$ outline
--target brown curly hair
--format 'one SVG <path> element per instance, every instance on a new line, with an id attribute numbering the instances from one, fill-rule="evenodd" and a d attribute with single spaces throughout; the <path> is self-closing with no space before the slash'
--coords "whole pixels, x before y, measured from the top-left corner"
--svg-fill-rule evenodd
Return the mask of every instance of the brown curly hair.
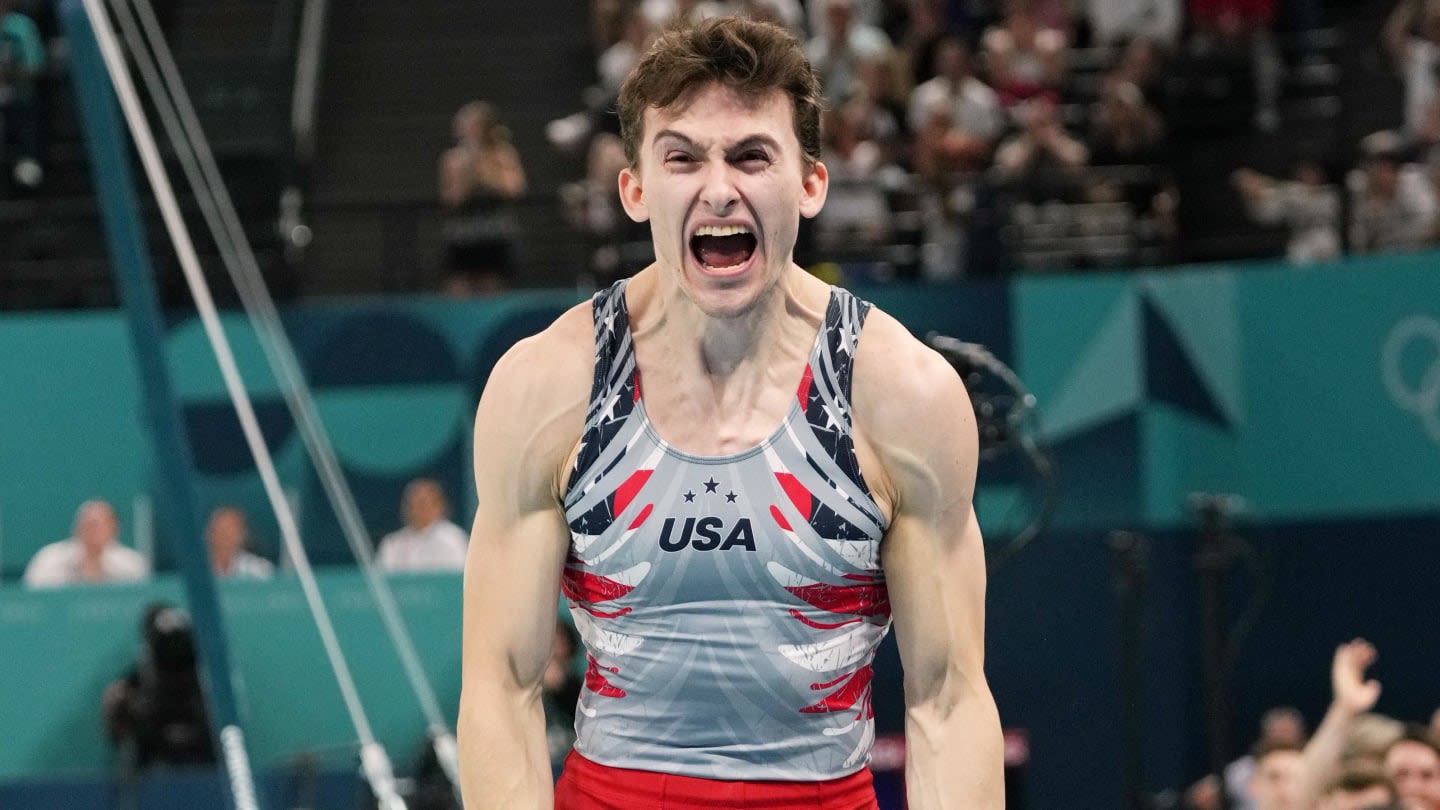
<path id="1" fill-rule="evenodd" d="M 776 88 L 784 91 L 792 101 L 794 128 L 808 166 L 819 160 L 822 98 L 819 80 L 799 41 L 785 29 L 773 24 L 740 17 L 718 17 L 665 30 L 627 77 L 620 90 L 617 104 L 625 153 L 631 167 L 637 166 L 645 109 L 685 105 L 692 94 L 708 84 L 719 82 L 748 98 L 756 98 Z"/>

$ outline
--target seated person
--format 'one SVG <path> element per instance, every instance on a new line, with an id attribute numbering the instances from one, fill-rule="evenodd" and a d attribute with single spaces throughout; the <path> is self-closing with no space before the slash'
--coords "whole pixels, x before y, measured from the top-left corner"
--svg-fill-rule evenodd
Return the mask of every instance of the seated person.
<path id="1" fill-rule="evenodd" d="M 468 546 L 468 534 L 448 519 L 448 504 L 443 490 L 435 480 L 422 478 L 410 482 L 405 489 L 403 504 L 405 526 L 383 538 L 379 546 L 376 561 L 381 568 L 390 571 L 463 570 Z"/>
<path id="2" fill-rule="evenodd" d="M 42 547 L 31 560 L 23 575 L 23 583 L 30 587 L 50 587 L 74 584 L 137 581 L 149 578 L 150 564 L 139 552 L 121 545 L 118 540 L 120 525 L 113 507 L 103 500 L 90 500 L 81 505 L 77 512 L 71 537 Z"/>
<path id="3" fill-rule="evenodd" d="M 235 506 L 222 506 L 211 513 L 207 524 L 205 536 L 215 577 L 266 579 L 272 577 L 274 567 L 271 562 L 247 550 L 249 538 L 248 522 L 244 512 Z"/>

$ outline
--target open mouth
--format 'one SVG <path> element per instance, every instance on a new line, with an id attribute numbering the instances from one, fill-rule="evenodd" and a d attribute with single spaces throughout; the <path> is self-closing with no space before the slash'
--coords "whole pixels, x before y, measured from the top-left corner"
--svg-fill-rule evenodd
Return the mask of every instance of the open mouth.
<path id="1" fill-rule="evenodd" d="M 700 264 L 708 270 L 720 272 L 737 269 L 749 261 L 757 248 L 757 240 L 748 225 L 730 225 L 720 226 L 708 225 L 700 227 L 690 239 L 689 246 L 692 254 Z"/>

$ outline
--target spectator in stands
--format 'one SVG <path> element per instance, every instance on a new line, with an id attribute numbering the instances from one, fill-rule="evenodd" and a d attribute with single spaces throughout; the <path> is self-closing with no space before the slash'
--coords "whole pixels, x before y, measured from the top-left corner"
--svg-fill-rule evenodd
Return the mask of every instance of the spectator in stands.
<path id="1" fill-rule="evenodd" d="M 1139 87 L 1129 81 L 1111 80 L 1104 83 L 1100 99 L 1095 104 L 1090 119 L 1089 145 L 1092 165 L 1138 165 L 1159 163 L 1163 156 L 1162 149 L 1165 133 L 1164 123 L 1160 115 L 1148 102 Z"/>
<path id="2" fill-rule="evenodd" d="M 1311 162 L 1302 162 L 1297 165 L 1292 181 L 1279 180 L 1250 169 L 1238 169 L 1233 176 L 1233 182 L 1252 219 L 1265 225 L 1285 225 L 1290 233 L 1286 251 L 1287 262 L 1300 265 L 1333 260 L 1341 254 L 1341 200 L 1338 189 L 1328 182 L 1321 167 Z"/>
<path id="3" fill-rule="evenodd" d="M 1324 718 L 1305 748 L 1298 782 L 1297 807 L 1311 807 L 1349 768 L 1380 768 L 1399 791 L 1399 785 L 1389 767 L 1407 762 L 1407 750 L 1394 748 L 1403 735 L 1403 730 L 1393 730 L 1394 721 L 1378 720 L 1378 716 L 1368 714 L 1379 698 L 1381 686 L 1376 680 L 1366 680 L 1365 673 L 1376 657 L 1376 649 L 1362 638 L 1338 645 L 1332 660 L 1331 676 L 1332 700 Z M 1392 752 L 1398 753 L 1395 761 L 1388 758 Z M 1406 802 L 1405 793 L 1399 793 L 1399 799 Z M 1433 810 L 1433 804 L 1420 810 Z"/>
<path id="4" fill-rule="evenodd" d="M 621 211 L 617 190 L 619 172 L 629 165 L 620 136 L 609 133 L 601 133 L 593 138 L 588 152 L 586 178 L 561 187 L 560 194 L 563 210 L 569 224 L 585 237 L 591 248 L 591 269 L 598 283 L 603 286 L 642 268 L 653 259 L 648 230 L 644 223 L 636 223 Z"/>
<path id="5" fill-rule="evenodd" d="M 882 27 L 886 10 L 885 6 L 891 0 L 850 0 L 850 15 L 856 23 L 878 28 Z M 811 34 L 818 34 L 826 30 L 828 24 L 827 17 L 829 12 L 827 0 L 806 0 L 806 24 Z"/>
<path id="6" fill-rule="evenodd" d="M 1267 710 L 1261 717 L 1260 733 L 1250 753 L 1229 763 L 1223 771 L 1223 784 L 1231 810 L 1253 810 L 1276 805 L 1272 798 L 1261 799 L 1255 792 L 1256 785 L 1262 783 L 1289 796 L 1294 793 L 1300 760 L 1299 755 L 1307 737 L 1304 718 L 1294 707 L 1282 706 Z M 1187 791 L 1188 802 L 1194 807 L 1210 807 L 1219 805 L 1218 782 L 1213 774 L 1202 778 Z M 1279 755 L 1268 772 L 1261 773 L 1260 761 L 1271 752 L 1291 752 L 1294 756 Z M 1295 808 L 1303 807 L 1287 800 Z"/>
<path id="7" fill-rule="evenodd" d="M 693 23 L 706 19 L 735 13 L 734 4 L 728 0 L 640 0 L 637 5 L 654 30 L 659 31 L 681 21 Z"/>
<path id="8" fill-rule="evenodd" d="M 851 88 L 851 96 L 864 96 L 871 104 L 871 123 L 872 133 L 885 148 L 887 159 L 897 159 L 904 151 L 902 140 L 908 129 L 905 124 L 907 113 L 908 85 L 902 85 L 900 73 L 902 69 L 896 52 L 891 50 L 875 58 L 859 61 L 856 83 Z"/>
<path id="9" fill-rule="evenodd" d="M 1383 762 L 1384 772 L 1394 786 L 1399 801 L 1409 810 L 1435 810 L 1440 807 L 1440 747 L 1430 738 L 1424 725 L 1407 726 L 1403 735 L 1386 750 Z"/>
<path id="10" fill-rule="evenodd" d="M 247 550 L 250 538 L 247 518 L 243 510 L 233 506 L 223 506 L 214 510 L 209 517 L 205 534 L 213 572 L 218 577 L 269 579 L 273 574 L 273 563 Z"/>
<path id="11" fill-rule="evenodd" d="M 441 156 L 439 168 L 439 196 L 447 215 L 444 231 L 446 240 L 447 292 L 455 296 L 498 293 L 509 287 L 515 273 L 514 245 L 520 230 L 511 205 L 526 192 L 526 177 L 517 149 L 511 144 L 509 131 L 501 125 L 491 104 L 473 100 L 460 108 L 453 120 L 455 144 Z"/>
<path id="12" fill-rule="evenodd" d="M 44 176 L 40 161 L 40 114 L 36 80 L 44 67 L 45 49 L 37 27 L 30 17 L 14 9 L 14 0 L 0 0 L 0 158 L 6 158 L 0 165 L 8 165 L 15 183 L 22 188 L 33 189 L 41 185 Z M 7 149 L 7 141 L 13 146 L 13 152 Z"/>
<path id="13" fill-rule="evenodd" d="M 888 172 L 899 171 L 887 160 L 887 150 L 874 133 L 875 107 L 862 92 L 853 96 L 837 109 L 826 110 L 822 117 L 822 161 L 829 171 L 830 184 L 825 208 L 815 218 L 817 244 L 823 251 L 832 252 L 849 247 L 877 247 L 890 239 L 892 231 L 890 213 L 883 190 L 882 177 Z"/>
<path id="14" fill-rule="evenodd" d="M 1194 34 L 1191 45 L 1200 55 L 1226 61 L 1248 60 L 1254 83 L 1256 102 L 1254 113 L 1256 127 L 1263 131 L 1274 131 L 1280 124 L 1278 106 L 1283 67 L 1272 30 L 1276 12 L 1276 0 L 1188 0 Z"/>
<path id="15" fill-rule="evenodd" d="M 825 96 L 833 102 L 837 102 L 849 94 L 859 75 L 859 64 L 862 60 L 887 57 L 893 46 L 881 28 L 855 20 L 855 0 L 822 0 L 825 10 L 824 25 L 806 44 L 807 55 L 820 78 Z"/>
<path id="16" fill-rule="evenodd" d="M 1418 250 L 1432 243 L 1440 213 L 1440 206 L 1435 189 L 1418 166 L 1407 162 L 1404 138 L 1392 131 L 1381 131 L 1368 136 L 1361 141 L 1361 168 L 1351 173 L 1348 184 L 1352 200 L 1352 215 L 1350 237 L 1352 251 L 1359 253 Z"/>
<path id="17" fill-rule="evenodd" d="M 1125 46 L 1118 61 L 1106 76 L 1105 82 L 1127 82 L 1139 88 L 1150 105 L 1163 105 L 1163 69 L 1166 59 L 1165 52 L 1153 42 L 1146 40 L 1135 40 Z"/>
<path id="18" fill-rule="evenodd" d="M 625 21 L 634 8 L 628 0 L 591 0 L 591 42 L 594 53 L 602 53 L 609 47 L 622 39 Z"/>
<path id="19" fill-rule="evenodd" d="M 925 278 L 932 280 L 951 280 L 963 273 L 966 247 L 965 239 L 969 215 L 974 207 L 975 172 L 989 165 L 990 145 L 954 126 L 954 107 L 947 99 L 936 97 L 928 102 L 920 127 L 915 135 L 912 155 L 914 171 L 923 182 L 920 204 L 923 234 L 921 265 Z"/>
<path id="20" fill-rule="evenodd" d="M 914 88 L 937 75 L 936 52 L 941 42 L 952 34 L 947 30 L 942 0 L 908 0 L 905 6 L 907 14 L 902 27 L 892 35 L 900 62 L 908 71 L 908 84 Z"/>
<path id="21" fill-rule="evenodd" d="M 113 507 L 103 500 L 90 500 L 81 505 L 77 511 L 71 537 L 42 547 L 31 560 L 23 574 L 23 582 L 30 587 L 49 587 L 79 584 L 140 581 L 149 577 L 150 565 L 140 553 L 119 544 L 120 524 Z"/>
<path id="22" fill-rule="evenodd" d="M 1036 97 L 1027 102 L 1020 111 L 1022 130 L 1001 144 L 995 155 L 995 166 L 1010 176 L 1046 173 L 1055 170 L 1077 169 L 1085 166 L 1089 159 L 1089 151 L 1085 145 L 1067 133 L 1059 120 L 1056 105 L 1046 97 Z"/>
<path id="23" fill-rule="evenodd" d="M 959 168 L 978 169 L 987 163 L 996 142 L 1005 129 L 1005 116 L 997 94 L 974 74 L 970 49 L 960 37 L 947 37 L 938 44 L 935 53 L 936 76 L 915 87 L 909 98 L 907 117 L 910 130 L 918 134 L 932 124 L 931 111 L 941 107 L 947 108 L 946 131 Z"/>
<path id="24" fill-rule="evenodd" d="M 1398 800 L 1394 787 L 1379 768 L 1369 765 L 1354 765 L 1344 769 L 1341 773 L 1328 787 L 1315 806 L 1316 810 L 1373 810 L 1377 808 L 1393 808 Z"/>
<path id="25" fill-rule="evenodd" d="M 448 503 L 441 485 L 433 479 L 420 478 L 412 481 L 405 488 L 403 499 L 404 527 L 384 537 L 379 546 L 375 562 L 383 569 L 391 571 L 463 570 L 468 544 L 468 534 L 448 519 Z"/>
<path id="26" fill-rule="evenodd" d="M 805 12 L 798 0 L 735 0 L 734 10 L 737 15 L 744 16 L 760 21 L 770 22 L 787 28 L 803 41 L 806 30 Z"/>
<path id="27" fill-rule="evenodd" d="M 1301 749 L 1293 743 L 1274 742 L 1260 744 L 1253 753 L 1254 768 L 1247 785 L 1252 803 L 1248 806 L 1254 810 L 1304 810 L 1309 806 L 1296 803 L 1297 782 L 1301 766 Z"/>
<path id="28" fill-rule="evenodd" d="M 1404 122 L 1406 131 L 1412 135 L 1418 134 L 1422 127 L 1427 110 L 1440 101 L 1440 4 L 1433 0 L 1400 0 L 1387 20 L 1382 33 L 1383 43 L 1405 84 Z"/>
<path id="29" fill-rule="evenodd" d="M 609 99 L 615 97 L 622 83 L 632 68 L 648 48 L 656 32 L 646 17 L 636 8 L 625 13 L 622 26 L 622 37 L 603 51 L 598 60 L 597 71 L 600 78 L 600 87 Z"/>
<path id="30" fill-rule="evenodd" d="M 1036 13 L 1036 0 L 1009 0 L 1006 13 L 1002 21 L 985 32 L 982 45 L 991 81 L 1006 108 L 1039 95 L 1055 103 L 1066 78 L 1068 32 L 1062 29 L 1044 26 Z"/>
<path id="31" fill-rule="evenodd" d="M 1268 710 L 1262 715 L 1259 736 L 1251 753 L 1227 764 L 1223 774 L 1226 789 L 1231 799 L 1231 810 L 1258 810 L 1278 806 L 1273 791 L 1257 791 L 1257 786 L 1263 784 L 1282 791 L 1286 799 L 1285 804 L 1291 805 L 1300 762 L 1300 753 L 1307 737 L 1305 720 L 1298 710 L 1289 706 L 1279 706 Z M 1292 752 L 1293 756 L 1281 753 L 1277 765 L 1265 773 L 1261 763 L 1267 754 L 1274 752 Z M 1283 784 L 1276 785 L 1276 766 L 1283 771 Z"/>
<path id="32" fill-rule="evenodd" d="M 1089 0 L 1084 5 L 1090 30 L 1092 44 L 1096 46 L 1111 47 L 1134 41 L 1144 41 L 1171 49 L 1177 44 L 1184 22 L 1184 10 L 1180 0 Z"/>

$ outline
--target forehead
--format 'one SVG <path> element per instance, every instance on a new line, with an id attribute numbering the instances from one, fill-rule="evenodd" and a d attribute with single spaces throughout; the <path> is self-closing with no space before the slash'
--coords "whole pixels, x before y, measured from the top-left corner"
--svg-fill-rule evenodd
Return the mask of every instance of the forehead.
<path id="1" fill-rule="evenodd" d="M 1284 749 L 1273 751 L 1264 756 L 1258 764 L 1258 772 L 1275 773 L 1287 772 L 1299 767 L 1301 756 L 1299 751 Z"/>
<path id="2" fill-rule="evenodd" d="M 783 144 L 793 142 L 798 149 L 798 141 L 793 131 L 793 104 L 788 94 L 777 88 L 755 95 L 743 94 L 724 84 L 710 83 L 682 96 L 674 103 L 664 108 L 648 107 L 644 116 L 645 141 L 653 144 L 662 133 L 676 133 L 697 143 L 725 143 L 739 140 L 758 134 L 767 134 Z"/>
<path id="3" fill-rule="evenodd" d="M 114 517 L 112 510 L 101 504 L 92 504 L 85 507 L 81 512 L 78 521 L 87 523 L 101 521 L 111 521 Z M 4 0 L 0 0 L 0 5 L 3 5 Z"/>
<path id="4" fill-rule="evenodd" d="M 1386 764 L 1392 768 L 1401 766 L 1412 767 L 1440 768 L 1440 755 L 1428 746 L 1421 743 L 1406 741 L 1401 741 L 1393 745 L 1386 756 Z"/>

